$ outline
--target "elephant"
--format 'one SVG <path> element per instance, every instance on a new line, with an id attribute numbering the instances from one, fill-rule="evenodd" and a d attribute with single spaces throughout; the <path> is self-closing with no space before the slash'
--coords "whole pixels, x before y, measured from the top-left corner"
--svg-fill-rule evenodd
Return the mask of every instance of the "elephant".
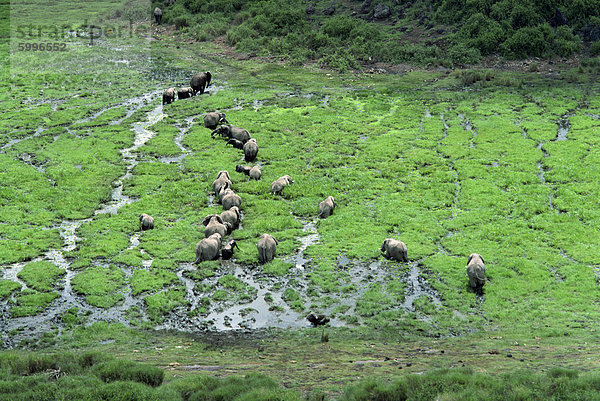
<path id="1" fill-rule="evenodd" d="M 162 99 L 162 103 L 163 105 L 172 103 L 175 99 L 175 88 L 168 88 L 163 92 Z"/>
<path id="2" fill-rule="evenodd" d="M 235 206 L 241 209 L 241 197 L 233 192 L 230 188 L 228 188 L 221 191 L 219 195 L 220 200 L 224 210 L 228 210 Z"/>
<path id="3" fill-rule="evenodd" d="M 225 188 L 230 188 L 233 186 L 228 172 L 224 170 L 218 172 L 217 178 L 213 183 L 213 189 L 214 193 L 218 196 L 222 189 Z"/>
<path id="4" fill-rule="evenodd" d="M 236 241 L 232 240 L 222 248 L 222 259 L 225 260 L 229 260 L 232 256 L 234 252 L 234 248 L 239 248 Z"/>
<path id="5" fill-rule="evenodd" d="M 189 87 L 185 87 L 183 88 L 179 88 L 177 91 L 177 95 L 178 99 L 184 99 L 189 98 L 193 96 L 196 94 L 193 88 Z"/>
<path id="6" fill-rule="evenodd" d="M 483 257 L 479 254 L 475 253 L 471 253 L 468 259 L 467 264 L 467 273 L 469 280 L 469 286 L 479 295 L 483 294 L 483 287 L 485 283 L 485 263 Z"/>
<path id="7" fill-rule="evenodd" d="M 247 162 L 251 162 L 255 160 L 258 152 L 258 146 L 256 141 L 254 138 L 250 138 L 243 146 L 243 149 L 245 157 L 245 161 Z"/>
<path id="8" fill-rule="evenodd" d="M 240 141 L 245 144 L 251 137 L 248 130 L 227 124 L 228 125 L 220 125 L 219 127 L 212 131 L 211 136 L 212 138 L 216 133 L 227 139 L 232 139 L 230 138 L 236 139 Z"/>
<path id="9" fill-rule="evenodd" d="M 380 251 L 385 252 L 385 258 L 395 260 L 402 262 L 408 262 L 407 253 L 407 248 L 405 244 L 401 241 L 390 238 L 384 240 Z"/>
<path id="10" fill-rule="evenodd" d="M 320 314 L 316 316 L 312 313 L 311 313 L 307 316 L 307 320 L 315 327 L 329 323 L 330 319 L 326 316 L 322 314 Z"/>
<path id="11" fill-rule="evenodd" d="M 261 170 L 259 166 L 254 166 L 250 169 L 249 174 L 249 175 L 251 179 L 260 180 L 261 176 Z"/>
<path id="12" fill-rule="evenodd" d="M 202 73 L 196 74 L 191 78 L 190 82 L 190 86 L 198 93 L 203 94 L 205 90 L 210 84 L 212 75 L 207 71 Z"/>
<path id="13" fill-rule="evenodd" d="M 225 116 L 225 113 L 219 112 L 208 112 L 204 117 L 204 126 L 205 128 L 209 128 L 212 130 L 216 129 L 219 125 L 220 124 L 224 122 L 228 124 L 229 124 Z"/>
<path id="14" fill-rule="evenodd" d="M 257 244 L 258 256 L 259 263 L 266 263 L 270 261 L 274 258 L 278 241 L 274 237 L 270 235 L 265 233 L 259 239 Z"/>
<path id="15" fill-rule="evenodd" d="M 149 215 L 144 213 L 139 216 L 139 219 L 141 223 L 141 228 L 143 231 L 151 229 L 155 228 L 154 227 L 154 218 Z"/>
<path id="16" fill-rule="evenodd" d="M 220 214 L 221 220 L 225 223 L 229 223 L 232 230 L 237 229 L 241 220 L 241 214 L 240 210 L 238 206 L 233 206 Z"/>
<path id="17" fill-rule="evenodd" d="M 252 169 L 250 166 L 236 165 L 236 172 L 242 173 L 246 175 L 250 175 L 249 174 Z"/>
<path id="18" fill-rule="evenodd" d="M 162 10 L 158 7 L 157 6 L 154 10 L 153 14 L 155 18 L 156 23 L 159 25 L 161 24 L 162 16 Z"/>
<path id="19" fill-rule="evenodd" d="M 227 141 L 226 145 L 231 145 L 235 148 L 240 149 L 244 149 L 245 147 L 245 145 L 240 141 L 236 139 L 232 138 Z"/>
<path id="20" fill-rule="evenodd" d="M 220 233 L 215 233 L 207 238 L 203 239 L 197 243 L 196 248 L 196 256 L 195 263 L 197 264 L 204 261 L 213 260 L 218 258 L 222 240 Z"/>
<path id="21" fill-rule="evenodd" d="M 271 186 L 271 193 L 273 194 L 277 194 L 281 195 L 281 193 L 284 187 L 289 184 L 294 182 L 289 175 L 284 175 L 273 182 Z"/>
<path id="22" fill-rule="evenodd" d="M 230 230 L 230 223 L 224 224 L 220 216 L 216 214 L 212 214 L 205 217 L 202 224 L 206 226 L 205 231 L 205 237 L 208 237 L 215 233 L 219 233 L 222 239 L 225 238 L 226 233 Z"/>
<path id="23" fill-rule="evenodd" d="M 328 196 L 325 200 L 319 203 L 318 208 L 319 218 L 326 218 L 330 216 L 332 214 L 335 207 L 335 200 L 333 196 Z"/>

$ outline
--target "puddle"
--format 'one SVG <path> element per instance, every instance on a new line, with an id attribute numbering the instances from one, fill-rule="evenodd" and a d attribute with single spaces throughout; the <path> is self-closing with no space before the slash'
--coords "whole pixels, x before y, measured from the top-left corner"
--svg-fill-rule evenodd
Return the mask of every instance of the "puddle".
<path id="1" fill-rule="evenodd" d="M 428 297 L 438 309 L 442 307 L 442 301 L 437 293 L 420 274 L 419 266 L 418 262 L 413 262 L 409 264 L 409 271 L 402 279 L 406 284 L 406 293 L 404 301 L 402 305 L 403 308 L 409 311 L 415 311 L 414 302 L 417 299 L 422 296 Z"/>
<path id="2" fill-rule="evenodd" d="M 3 269 L 3 273 L 2 277 L 3 279 L 12 281 L 21 285 L 21 290 L 28 289 L 27 285 L 21 280 L 17 276 L 19 273 L 25 266 L 29 262 L 20 262 L 12 265 L 8 268 Z M 37 260 L 42 260 L 38 258 Z"/>

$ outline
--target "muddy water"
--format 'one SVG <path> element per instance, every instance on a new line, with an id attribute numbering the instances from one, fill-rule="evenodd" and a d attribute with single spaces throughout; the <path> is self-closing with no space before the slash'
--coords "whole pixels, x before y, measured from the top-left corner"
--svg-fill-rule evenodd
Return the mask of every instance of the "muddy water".
<path id="1" fill-rule="evenodd" d="M 191 151 L 183 146 L 183 141 L 187 133 L 193 124 L 194 116 L 184 118 L 185 125 L 183 125 L 178 123 L 178 127 L 179 131 L 178 135 L 174 138 L 174 142 L 178 147 L 181 151 L 181 154 L 177 156 L 167 157 L 163 157 L 159 159 L 160 162 L 168 164 L 175 163 L 181 163 L 183 159 L 192 153 Z"/>
<path id="2" fill-rule="evenodd" d="M 0 148 L 1 152 L 0 153 L 5 153 L 6 150 L 10 148 L 16 144 L 29 139 L 40 136 L 42 132 L 43 132 L 47 129 L 39 127 L 36 130 L 33 134 L 22 138 L 16 139 L 12 139 L 10 140 Z"/>
<path id="3" fill-rule="evenodd" d="M 428 284 L 426 279 L 422 277 L 419 267 L 419 262 L 413 262 L 409 264 L 409 272 L 403 277 L 403 281 L 407 284 L 405 298 L 402 307 L 409 311 L 415 311 L 414 302 L 415 300 L 423 296 L 430 298 L 431 301 L 438 309 L 442 307 L 442 303 L 441 299 L 435 290 Z"/>
<path id="4" fill-rule="evenodd" d="M 477 132 L 475 131 L 473 126 L 470 120 L 466 119 L 464 115 L 460 114 L 458 114 L 458 118 L 462 120 L 463 120 L 462 126 L 463 124 L 464 129 L 472 133 L 472 135 L 471 142 L 469 146 L 470 148 L 474 148 L 475 147 L 474 140 L 477 136 Z"/>
<path id="5" fill-rule="evenodd" d="M 557 122 L 558 128 L 557 132 L 557 136 L 554 141 L 558 141 L 567 140 L 567 136 L 570 128 L 571 126 L 569 120 L 571 116 L 571 114 L 564 114 Z"/>
<path id="6" fill-rule="evenodd" d="M 297 269 L 303 270 L 311 260 L 304 257 L 304 251 L 310 246 L 317 243 L 320 239 L 320 235 L 318 233 L 315 225 L 315 221 L 303 221 L 303 231 L 309 234 L 301 237 L 299 239 L 301 243 L 296 255 L 287 260 L 288 261 L 294 264 Z"/>

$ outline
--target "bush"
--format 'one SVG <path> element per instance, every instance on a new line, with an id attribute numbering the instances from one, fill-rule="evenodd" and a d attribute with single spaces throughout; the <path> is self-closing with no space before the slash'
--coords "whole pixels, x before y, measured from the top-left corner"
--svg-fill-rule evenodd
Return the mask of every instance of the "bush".
<path id="1" fill-rule="evenodd" d="M 468 38 L 467 45 L 477 48 L 481 53 L 485 55 L 493 53 L 497 51 L 499 45 L 505 40 L 506 36 L 505 29 L 497 22 L 480 13 L 477 13 L 470 17 L 459 31 L 458 37 L 463 38 Z"/>
<path id="2" fill-rule="evenodd" d="M 129 361 L 123 361 L 115 360 L 113 361 L 105 362 L 98 364 L 93 367 L 93 373 L 105 382 L 124 381 L 133 381 L 153 386 L 158 386 L 162 383 L 164 376 L 164 371 L 158 368 Z"/>
<path id="3" fill-rule="evenodd" d="M 596 56 L 600 55 L 600 40 L 593 42 L 590 47 L 590 53 L 592 56 Z"/>
<path id="4" fill-rule="evenodd" d="M 550 45 L 552 42 L 553 34 L 552 29 L 549 24 L 545 23 L 534 27 L 528 27 L 519 29 L 503 43 L 502 48 L 505 56 L 512 59 L 523 58 L 530 56 L 545 57 L 550 54 Z"/>
<path id="5" fill-rule="evenodd" d="M 582 42 L 580 37 L 573 34 L 572 30 L 567 26 L 561 26 L 556 29 L 555 36 L 553 46 L 555 53 L 560 56 L 565 57 L 569 56 L 576 52 L 581 51 L 582 47 Z"/>

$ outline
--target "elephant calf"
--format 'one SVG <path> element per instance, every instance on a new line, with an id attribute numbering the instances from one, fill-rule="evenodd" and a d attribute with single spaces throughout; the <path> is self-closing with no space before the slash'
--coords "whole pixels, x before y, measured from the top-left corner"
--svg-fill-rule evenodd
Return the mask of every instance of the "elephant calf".
<path id="1" fill-rule="evenodd" d="M 184 87 L 186 88 L 179 88 L 177 91 L 177 95 L 178 99 L 182 99 L 191 98 L 189 97 L 195 96 L 195 92 L 193 88 L 189 87 Z"/>
<path id="2" fill-rule="evenodd" d="M 219 258 L 219 251 L 221 246 L 222 238 L 219 233 L 215 233 L 207 238 L 203 239 L 197 243 L 196 248 L 196 256 L 195 263 L 197 264 L 204 261 L 213 260 Z"/>
<path id="3" fill-rule="evenodd" d="M 226 233 L 230 231 L 229 223 L 224 223 L 220 216 L 216 214 L 212 214 L 205 217 L 202 224 L 206 226 L 205 231 L 205 237 L 208 237 L 215 233 L 219 233 L 222 239 L 225 237 Z"/>
<path id="4" fill-rule="evenodd" d="M 220 170 L 215 181 L 213 181 L 213 188 L 214 194 L 218 196 L 222 189 L 228 188 L 232 188 L 232 183 L 228 172 L 224 170 L 221 171 Z"/>
<path id="5" fill-rule="evenodd" d="M 236 172 L 242 173 L 246 175 L 250 175 L 249 174 L 252 168 L 250 166 L 236 165 Z"/>
<path id="6" fill-rule="evenodd" d="M 380 251 L 385 252 L 385 258 L 395 260 L 402 262 L 408 262 L 407 253 L 407 248 L 405 244 L 401 241 L 390 238 L 384 240 Z"/>
<path id="7" fill-rule="evenodd" d="M 476 253 L 472 253 L 469 257 L 467 263 L 467 273 L 469 280 L 469 285 L 477 294 L 481 295 L 483 291 L 483 287 L 485 283 L 485 264 L 482 256 Z"/>
<path id="8" fill-rule="evenodd" d="M 141 229 L 144 230 L 153 229 L 154 227 L 154 218 L 149 215 L 144 213 L 139 216 L 139 219 L 141 223 Z"/>
<path id="9" fill-rule="evenodd" d="M 158 7 L 157 6 L 154 10 L 153 14 L 155 18 L 156 23 L 160 25 L 161 24 L 162 16 L 162 10 Z"/>
<path id="10" fill-rule="evenodd" d="M 259 166 L 254 166 L 250 169 L 249 174 L 249 175 L 251 179 L 260 180 L 261 176 L 261 170 Z"/>
<path id="11" fill-rule="evenodd" d="M 227 141 L 226 145 L 231 145 L 235 148 L 240 149 L 245 149 L 245 145 L 240 141 L 236 139 L 232 138 Z"/>
<path id="12" fill-rule="evenodd" d="M 278 244 L 277 240 L 272 236 L 268 234 L 263 234 L 259 239 L 257 244 L 258 256 L 259 263 L 265 263 L 269 262 L 274 259 L 277 244 Z"/>
<path id="13" fill-rule="evenodd" d="M 222 248 L 222 259 L 225 260 L 229 260 L 232 256 L 234 252 L 234 248 L 238 248 L 239 249 L 235 240 L 232 240 Z"/>
<path id="14" fill-rule="evenodd" d="M 175 97 L 175 88 L 168 88 L 163 92 L 162 99 L 162 103 L 163 105 L 172 103 L 174 101 Z"/>
<path id="15" fill-rule="evenodd" d="M 209 128 L 213 130 L 217 128 L 220 124 L 225 123 L 229 124 L 225 116 L 225 113 L 219 112 L 208 112 L 204 117 L 204 127 Z"/>
<path id="16" fill-rule="evenodd" d="M 335 201 L 333 196 L 328 196 L 325 200 L 319 203 L 318 208 L 319 218 L 326 218 L 330 216 L 332 214 L 335 207 Z"/>
<path id="17" fill-rule="evenodd" d="M 271 193 L 273 194 L 277 194 L 281 195 L 283 188 L 289 184 L 294 182 L 289 175 L 284 175 L 273 182 L 271 186 Z"/>
<path id="18" fill-rule="evenodd" d="M 230 230 L 237 229 L 241 220 L 241 214 L 240 210 L 238 206 L 233 206 L 220 214 L 221 219 L 225 225 L 225 223 L 229 223 L 232 229 Z"/>
<path id="19" fill-rule="evenodd" d="M 243 145 L 243 149 L 245 157 L 245 161 L 247 162 L 251 162 L 255 160 L 258 152 L 258 146 L 256 140 L 253 138 L 251 138 Z"/>

